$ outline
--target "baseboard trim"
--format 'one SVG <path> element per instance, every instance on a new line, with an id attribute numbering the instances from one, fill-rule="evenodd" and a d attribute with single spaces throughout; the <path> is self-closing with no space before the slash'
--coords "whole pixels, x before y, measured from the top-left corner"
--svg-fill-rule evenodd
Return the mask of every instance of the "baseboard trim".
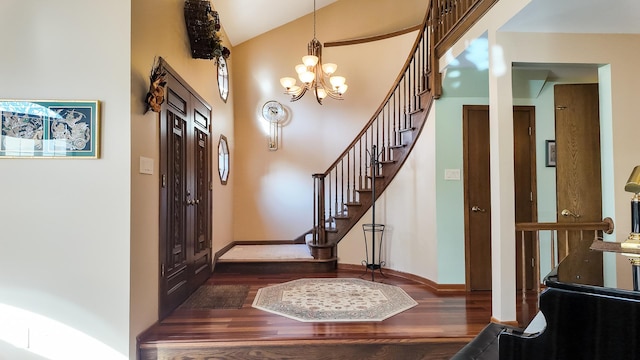
<path id="1" fill-rule="evenodd" d="M 417 282 L 424 285 L 428 287 L 433 291 L 439 293 L 466 292 L 466 288 L 465 284 L 439 284 L 434 282 L 430 280 L 417 275 L 403 272 L 387 268 L 382 269 L 383 272 L 394 276 L 403 278 Z M 363 265 L 347 264 L 338 263 L 338 269 L 350 270 L 351 271 L 364 270 Z"/>
<path id="2" fill-rule="evenodd" d="M 492 316 L 490 321 L 493 323 L 501 324 L 510 326 L 518 328 L 519 327 L 520 327 L 519 323 L 516 321 L 501 321 L 496 318 Z"/>

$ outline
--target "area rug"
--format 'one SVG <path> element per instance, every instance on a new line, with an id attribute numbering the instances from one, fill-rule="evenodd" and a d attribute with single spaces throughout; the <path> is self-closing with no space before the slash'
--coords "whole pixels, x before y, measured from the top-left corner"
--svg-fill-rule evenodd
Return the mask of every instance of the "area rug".
<path id="1" fill-rule="evenodd" d="M 249 285 L 203 285 L 196 290 L 184 303 L 179 306 L 180 309 L 238 309 L 242 307 L 248 294 L 249 289 Z"/>
<path id="2" fill-rule="evenodd" d="M 413 307 L 418 304 L 404 290 L 395 286 L 352 278 L 314 278 L 296 280 L 259 289 L 252 305 L 255 308 L 304 322 L 362 322 L 381 321 Z"/>

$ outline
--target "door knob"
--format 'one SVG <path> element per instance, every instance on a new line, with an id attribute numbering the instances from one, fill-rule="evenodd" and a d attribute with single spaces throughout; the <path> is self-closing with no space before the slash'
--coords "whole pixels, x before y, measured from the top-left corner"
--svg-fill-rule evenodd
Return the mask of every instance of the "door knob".
<path id="1" fill-rule="evenodd" d="M 480 206 L 474 205 L 471 209 L 471 211 L 476 212 L 482 212 L 482 213 L 486 212 L 486 210 L 479 207 Z"/>
<path id="2" fill-rule="evenodd" d="M 561 212 L 561 215 L 566 217 L 571 216 L 575 218 L 579 218 L 581 216 L 578 214 L 576 214 L 567 209 L 563 209 Z"/>

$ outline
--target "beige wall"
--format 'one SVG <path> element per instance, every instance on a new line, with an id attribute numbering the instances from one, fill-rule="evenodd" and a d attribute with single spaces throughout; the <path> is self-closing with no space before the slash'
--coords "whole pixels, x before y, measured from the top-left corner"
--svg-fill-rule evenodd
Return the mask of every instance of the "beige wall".
<path id="1" fill-rule="evenodd" d="M 222 187 L 218 178 L 217 147 L 220 134 L 224 134 L 229 142 L 232 164 L 234 160 L 234 147 L 233 109 L 235 90 L 232 84 L 227 104 L 221 100 L 218 92 L 216 69 L 212 60 L 191 59 L 188 39 L 184 22 L 183 0 L 137 0 L 132 2 L 131 63 L 131 250 L 132 255 L 131 272 L 131 344 L 133 352 L 137 335 L 156 321 L 158 312 L 158 281 L 159 263 L 158 259 L 159 213 L 159 117 L 157 113 L 149 112 L 145 113 L 144 98 L 148 90 L 150 73 L 155 57 L 163 57 L 169 64 L 212 108 L 212 152 L 213 208 L 212 219 L 214 252 L 228 244 L 232 239 L 231 217 L 233 205 L 232 200 L 235 174 L 232 167 L 228 184 Z M 154 175 L 139 174 L 139 157 L 153 158 L 154 162 Z M 233 49 L 228 63 L 233 79 L 235 53 Z M 224 16 L 220 19 L 224 26 Z"/>
<path id="2" fill-rule="evenodd" d="M 435 105 L 430 112 L 421 134 L 411 153 L 398 173 L 382 195 L 376 202 L 376 223 L 385 225 L 382 243 L 381 260 L 385 261 L 385 267 L 406 273 L 412 274 L 438 282 L 438 250 L 435 206 L 436 190 L 436 137 L 436 110 Z M 372 223 L 371 209 L 365 215 L 339 243 L 338 254 L 340 263 L 360 265 L 365 258 L 364 235 L 362 225 Z M 368 250 L 371 255 L 371 245 L 369 241 Z"/>
<path id="3" fill-rule="evenodd" d="M 130 71 L 130 1 L 72 0 L 44 1 L 3 0 L 0 4 L 0 32 L 4 35 L 0 55 L 0 99 L 100 100 L 101 106 L 101 159 L 0 159 L 0 186 L 3 190 L 0 203 L 0 359 L 49 359 L 60 358 L 125 359 L 129 357 L 130 181 L 129 75 Z"/>
<path id="4" fill-rule="evenodd" d="M 344 101 L 326 100 L 321 107 L 309 94 L 297 102 L 289 102 L 278 81 L 281 77 L 295 75 L 294 67 L 306 53 L 306 46 L 313 36 L 313 17 L 309 15 L 239 45 L 234 48 L 236 57 L 232 74 L 235 91 L 235 118 L 236 144 L 235 159 L 231 172 L 235 179 L 234 210 L 234 240 L 292 240 L 312 227 L 313 193 L 312 174 L 325 171 L 362 128 L 389 90 L 407 56 L 415 35 L 352 46 L 324 48 L 323 61 L 338 63 L 337 74 L 346 77 L 349 88 Z M 326 42 L 381 34 L 419 24 L 426 10 L 426 1 L 356 0 L 341 0 L 317 12 L 317 38 L 322 42 Z M 276 151 L 268 151 L 264 122 L 260 115 L 261 106 L 268 100 L 277 100 L 284 104 L 290 116 L 286 125 L 282 127 L 280 149 Z"/>

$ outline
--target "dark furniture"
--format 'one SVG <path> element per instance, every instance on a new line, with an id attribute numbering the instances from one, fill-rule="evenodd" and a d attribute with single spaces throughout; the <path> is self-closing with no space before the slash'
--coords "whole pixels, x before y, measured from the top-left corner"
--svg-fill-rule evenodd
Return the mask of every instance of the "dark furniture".
<path id="1" fill-rule="evenodd" d="M 538 334 L 526 335 L 502 332 L 499 338 L 499 359 L 542 359 L 546 360 L 557 359 L 640 359 L 640 293 L 632 291 L 588 285 L 574 284 L 568 279 L 558 278 L 558 272 L 554 271 L 545 280 L 546 289 L 540 296 L 540 311 L 544 314 L 547 324 L 546 328 Z"/>
<path id="2" fill-rule="evenodd" d="M 470 342 L 454 355 L 450 360 L 495 360 L 499 358 L 499 349 L 498 342 L 499 336 L 503 331 L 506 332 L 518 331 L 518 330 L 502 324 L 494 323 L 490 323 Z"/>

